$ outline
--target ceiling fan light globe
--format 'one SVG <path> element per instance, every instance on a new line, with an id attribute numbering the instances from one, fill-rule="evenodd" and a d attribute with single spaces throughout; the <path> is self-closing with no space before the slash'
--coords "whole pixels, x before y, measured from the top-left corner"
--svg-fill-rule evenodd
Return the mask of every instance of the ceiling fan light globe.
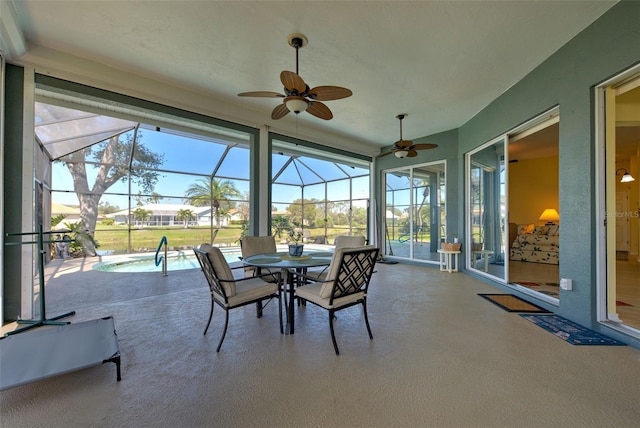
<path id="1" fill-rule="evenodd" d="M 396 150 L 394 153 L 394 154 L 397 158 L 402 159 L 406 157 L 407 157 L 408 153 L 409 153 L 408 150 Z"/>
<path id="2" fill-rule="evenodd" d="M 289 99 L 285 100 L 285 104 L 290 111 L 296 114 L 303 112 L 307 109 L 308 105 L 307 101 L 300 97 L 292 97 Z"/>

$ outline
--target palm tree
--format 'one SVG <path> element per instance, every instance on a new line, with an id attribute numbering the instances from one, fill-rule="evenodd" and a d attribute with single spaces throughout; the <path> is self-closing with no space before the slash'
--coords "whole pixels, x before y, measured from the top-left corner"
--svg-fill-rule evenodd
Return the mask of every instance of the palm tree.
<path id="1" fill-rule="evenodd" d="M 143 209 L 144 208 L 136 208 L 132 213 L 134 217 L 134 219 L 140 220 L 141 221 L 141 225 L 143 228 L 145 221 L 146 221 L 151 217 L 153 213 L 151 211 Z"/>
<path id="2" fill-rule="evenodd" d="M 193 220 L 196 216 L 194 212 L 192 210 L 188 209 L 180 209 L 174 218 L 178 221 L 183 221 L 185 226 L 183 227 L 188 228 L 189 221 Z"/>
<path id="3" fill-rule="evenodd" d="M 210 206 L 215 209 L 216 221 L 217 228 L 220 228 L 220 216 L 232 208 L 233 202 L 229 199 L 238 198 L 242 195 L 236 188 L 232 181 L 228 180 L 220 180 L 215 178 L 211 180 L 201 179 L 189 186 L 185 193 L 185 201 L 191 205 L 196 206 Z"/>
<path id="4" fill-rule="evenodd" d="M 147 202 L 157 204 L 161 202 L 163 198 L 163 196 L 156 192 L 152 192 L 150 196 L 147 197 Z"/>

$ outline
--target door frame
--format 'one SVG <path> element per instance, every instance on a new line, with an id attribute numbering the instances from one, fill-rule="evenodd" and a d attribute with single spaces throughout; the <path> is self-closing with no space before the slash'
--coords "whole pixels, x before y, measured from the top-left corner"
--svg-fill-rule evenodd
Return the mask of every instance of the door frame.
<path id="1" fill-rule="evenodd" d="M 611 328 L 640 339 L 640 330 L 626 325 L 618 318 L 616 311 L 610 312 L 611 304 L 615 309 L 616 293 L 616 269 L 610 269 L 610 253 L 616 249 L 615 221 L 608 222 L 608 208 L 615 208 L 616 202 L 616 169 L 615 156 L 606 156 L 607 152 L 615 154 L 615 140 L 610 137 L 610 133 L 615 131 L 607 128 L 607 116 L 611 114 L 611 109 L 606 109 L 607 104 L 615 104 L 615 95 L 612 90 L 615 85 L 619 85 L 628 80 L 635 80 L 634 76 L 640 76 L 640 63 L 594 86 L 595 163 L 596 227 L 596 321 Z"/>

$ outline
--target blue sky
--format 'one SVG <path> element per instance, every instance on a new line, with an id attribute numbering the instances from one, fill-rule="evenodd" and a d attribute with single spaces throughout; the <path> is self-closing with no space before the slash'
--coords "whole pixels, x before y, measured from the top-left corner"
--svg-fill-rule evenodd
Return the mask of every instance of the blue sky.
<path id="1" fill-rule="evenodd" d="M 150 151 L 164 154 L 164 162 L 159 168 L 166 171 L 160 171 L 154 192 L 172 197 L 161 202 L 179 204 L 188 186 L 209 175 L 217 168 L 216 176 L 232 180 L 238 190 L 243 194 L 249 194 L 249 149 L 238 147 L 231 148 L 220 165 L 218 165 L 227 145 L 148 129 L 141 129 L 142 142 Z M 300 175 L 306 183 L 319 181 L 317 176 L 304 166 L 320 172 L 324 179 L 332 180 L 346 177 L 345 171 L 350 174 L 367 174 L 366 169 L 346 167 L 339 168 L 332 163 L 307 157 L 303 157 L 298 165 L 291 164 L 279 178 L 278 182 L 299 183 Z M 67 167 L 59 162 L 54 162 L 52 171 L 53 177 L 52 188 L 63 192 L 53 192 L 53 202 L 69 205 L 77 205 L 78 201 L 73 190 L 73 182 Z M 334 200 L 349 199 L 348 179 L 328 183 L 329 199 Z M 300 197 L 300 187 L 278 186 L 280 190 L 274 192 L 274 203 L 289 203 Z M 353 198 L 368 198 L 369 190 L 367 176 L 353 180 Z M 323 199 L 324 191 L 324 183 L 305 187 L 305 198 Z M 123 195 L 103 195 L 101 202 L 106 201 L 123 209 L 128 206 L 128 197 Z M 117 183 L 108 189 L 108 193 L 129 194 L 129 186 L 126 181 Z M 274 173 L 280 170 L 289 156 L 273 154 Z M 97 169 L 87 166 L 87 172 L 90 189 L 95 181 Z M 131 194 L 136 195 L 140 189 L 132 183 Z"/>

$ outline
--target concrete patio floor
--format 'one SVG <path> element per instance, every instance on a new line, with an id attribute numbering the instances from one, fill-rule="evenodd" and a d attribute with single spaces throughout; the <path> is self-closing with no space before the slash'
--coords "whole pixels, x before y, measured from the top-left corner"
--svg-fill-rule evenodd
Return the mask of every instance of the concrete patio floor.
<path id="1" fill-rule="evenodd" d="M 377 264 L 369 295 L 369 314 L 374 340 L 369 340 L 359 306 L 339 313 L 335 325 L 341 355 L 334 355 L 326 312 L 312 305 L 296 309 L 296 334 L 288 336 L 279 333 L 277 301 L 266 307 L 263 319 L 256 319 L 254 306 L 231 311 L 228 335 L 219 354 L 215 352 L 225 315 L 216 307 L 209 333 L 202 336 L 211 303 L 204 277 L 198 269 L 171 272 L 165 277 L 158 273 L 113 273 L 93 271 L 92 266 L 99 258 L 52 261 L 46 268 L 47 314 L 51 316 L 73 310 L 78 313 L 67 320 L 75 322 L 113 315 L 122 357 L 122 382 L 116 382 L 113 364 L 100 365 L 16 387 L 0 392 L 0 420 L 3 427 L 41 426 L 54 427 L 214 427 L 327 427 L 568 427 L 637 426 L 640 415 L 637 390 L 640 379 L 640 351 L 630 347 L 572 346 L 517 315 L 504 311 L 476 295 L 501 291 L 463 273 L 450 274 L 431 267 Z M 3 332 L 16 327 L 10 324 L 3 327 Z"/>

